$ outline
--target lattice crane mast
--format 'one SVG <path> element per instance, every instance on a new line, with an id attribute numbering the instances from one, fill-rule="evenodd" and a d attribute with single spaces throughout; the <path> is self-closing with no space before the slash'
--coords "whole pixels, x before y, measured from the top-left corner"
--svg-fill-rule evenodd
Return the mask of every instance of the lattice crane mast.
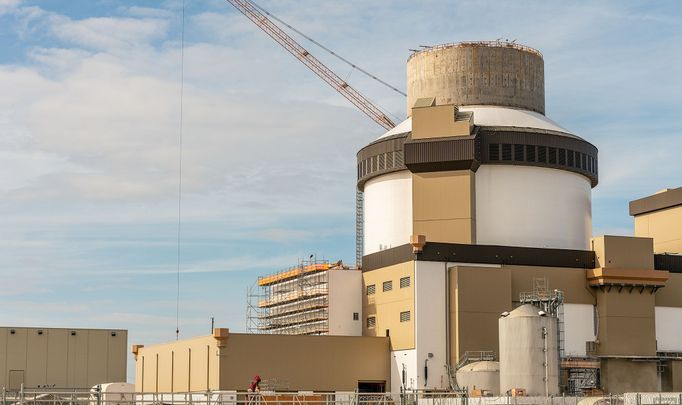
<path id="1" fill-rule="evenodd" d="M 392 129 L 397 125 L 390 119 L 375 105 L 337 75 L 298 43 L 290 36 L 259 10 L 254 4 L 247 0 L 225 0 L 229 3 L 253 22 L 289 52 L 358 108 L 378 124 L 388 130 Z"/>

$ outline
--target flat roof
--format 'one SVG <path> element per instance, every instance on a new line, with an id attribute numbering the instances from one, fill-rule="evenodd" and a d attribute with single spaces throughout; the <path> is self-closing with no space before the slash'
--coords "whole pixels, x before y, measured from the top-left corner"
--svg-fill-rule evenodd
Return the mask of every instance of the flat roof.
<path id="1" fill-rule="evenodd" d="M 629 202 L 629 212 L 631 216 L 635 216 L 655 211 L 682 205 L 682 187 L 670 189 L 639 199 Z"/>

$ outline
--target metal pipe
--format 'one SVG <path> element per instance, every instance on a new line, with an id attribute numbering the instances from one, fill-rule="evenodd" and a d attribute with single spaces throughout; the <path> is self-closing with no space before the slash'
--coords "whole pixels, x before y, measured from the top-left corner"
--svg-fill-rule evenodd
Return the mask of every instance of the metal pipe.
<path id="1" fill-rule="evenodd" d="M 545 391 L 545 396 L 548 396 L 548 352 L 547 333 L 547 329 L 546 327 L 542 327 L 543 348 L 544 354 L 544 365 L 545 375 L 544 379 Z"/>
<path id="2" fill-rule="evenodd" d="M 445 344 L 446 354 L 446 370 L 448 374 L 448 383 L 451 389 L 456 388 L 456 380 L 455 383 L 455 388 L 452 383 L 451 357 L 450 359 L 451 352 L 450 341 L 451 343 L 450 318 L 450 280 L 448 266 L 447 261 L 444 265 L 445 269 L 445 334 L 446 340 Z"/>

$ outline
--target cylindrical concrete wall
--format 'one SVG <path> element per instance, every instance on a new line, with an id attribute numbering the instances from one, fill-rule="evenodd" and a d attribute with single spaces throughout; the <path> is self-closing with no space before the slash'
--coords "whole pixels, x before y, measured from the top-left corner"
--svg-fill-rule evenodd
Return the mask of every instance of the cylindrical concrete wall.
<path id="1" fill-rule="evenodd" d="M 499 362 L 491 361 L 481 361 L 468 364 L 457 370 L 456 375 L 457 385 L 461 388 L 465 388 L 470 395 L 474 389 L 478 389 L 486 391 L 495 396 L 500 395 L 500 377 Z"/>
<path id="2" fill-rule="evenodd" d="M 544 62 L 541 54 L 536 50 L 518 45 L 504 42 L 478 42 L 441 45 L 412 54 L 407 63 L 407 114 L 411 116 L 411 109 L 418 98 L 435 97 L 438 105 L 446 104 L 465 105 L 491 105 L 515 107 L 529 110 L 544 114 L 545 110 L 544 83 Z"/>
<path id="3" fill-rule="evenodd" d="M 523 166 L 486 164 L 481 166 L 475 174 L 476 194 L 476 243 L 484 245 L 497 245 L 588 250 L 592 231 L 591 206 L 591 184 L 587 177 L 571 172 L 549 168 Z"/>
<path id="4" fill-rule="evenodd" d="M 499 319 L 499 335 L 500 389 L 501 395 L 514 388 L 525 389 L 527 395 L 533 396 L 554 395 L 559 394 L 559 363 L 557 325 L 557 317 L 545 316 L 539 316 L 540 309 L 530 304 L 526 304 L 514 310 L 507 316 Z"/>
<path id="5" fill-rule="evenodd" d="M 412 173 L 405 170 L 370 179 L 365 185 L 364 190 L 364 254 L 367 255 L 385 249 L 409 243 L 412 232 Z"/>

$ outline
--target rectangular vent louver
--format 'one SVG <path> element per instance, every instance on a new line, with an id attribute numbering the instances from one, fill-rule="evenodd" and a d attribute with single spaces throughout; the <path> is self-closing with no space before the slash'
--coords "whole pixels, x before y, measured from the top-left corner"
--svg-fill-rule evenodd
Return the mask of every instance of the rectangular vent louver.
<path id="1" fill-rule="evenodd" d="M 499 144 L 490 144 L 489 147 L 489 160 L 492 161 L 499 161 L 500 157 Z"/>
<path id="2" fill-rule="evenodd" d="M 546 163 L 547 161 L 547 147 L 545 146 L 538 146 L 538 162 L 542 163 Z"/>
<path id="3" fill-rule="evenodd" d="M 559 165 L 565 166 L 566 164 L 566 150 L 564 149 L 559 149 L 559 160 L 558 158 Z"/>
<path id="4" fill-rule="evenodd" d="M 400 313 L 400 322 L 406 322 L 410 321 L 410 311 L 404 311 Z"/>
<path id="5" fill-rule="evenodd" d="M 524 145 L 519 144 L 515 144 L 514 147 L 514 160 L 517 161 L 524 161 Z"/>
<path id="6" fill-rule="evenodd" d="M 535 145 L 526 145 L 526 160 L 529 162 L 535 162 L 536 160 L 536 149 Z"/>
<path id="7" fill-rule="evenodd" d="M 557 149 L 553 147 L 549 147 L 548 152 L 548 162 L 551 164 L 556 164 L 557 162 L 557 156 L 556 158 Z"/>
<path id="8" fill-rule="evenodd" d="M 508 161 L 512 160 L 512 145 L 510 144 L 502 144 L 502 160 Z"/>
<path id="9" fill-rule="evenodd" d="M 406 288 L 410 286 L 410 277 L 402 277 L 404 278 L 400 278 L 400 288 Z"/>

